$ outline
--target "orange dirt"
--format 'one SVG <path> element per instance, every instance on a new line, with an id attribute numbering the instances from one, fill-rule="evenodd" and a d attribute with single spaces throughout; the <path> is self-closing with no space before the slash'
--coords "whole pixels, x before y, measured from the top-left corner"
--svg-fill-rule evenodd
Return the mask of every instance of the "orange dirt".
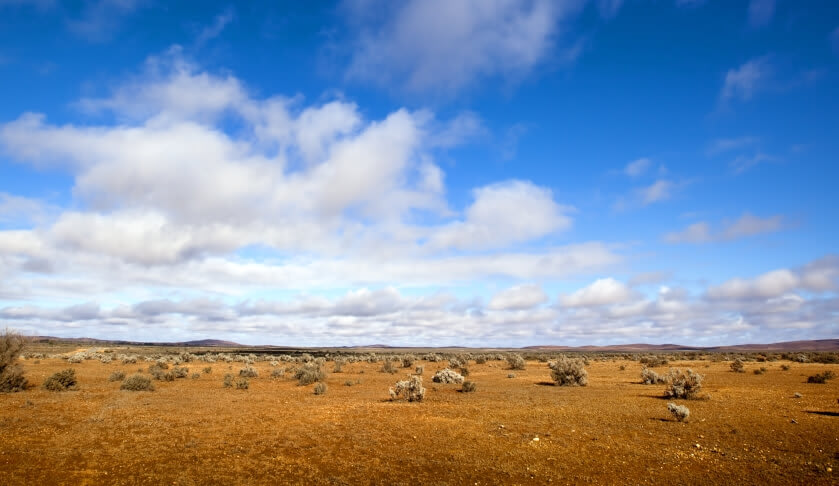
<path id="1" fill-rule="evenodd" d="M 38 386 L 51 374 L 67 367 L 76 368 L 79 391 L 49 392 L 39 388 L 0 396 L 0 484 L 419 484 L 837 484 L 839 460 L 839 378 L 824 384 L 805 384 L 805 377 L 837 366 L 797 363 L 782 372 L 779 362 L 759 364 L 770 369 L 763 376 L 751 373 L 756 363 L 747 363 L 747 373 L 730 373 L 727 362 L 676 362 L 672 366 L 691 367 L 706 376 L 704 390 L 712 395 L 708 401 L 678 400 L 692 410 L 689 422 L 679 423 L 670 418 L 662 393 L 664 385 L 639 385 L 640 364 L 628 361 L 593 362 L 589 367 L 589 387 L 558 387 L 547 384 L 550 374 L 545 363 L 531 362 L 514 379 L 501 361 L 471 366 L 469 379 L 478 384 L 476 393 L 459 393 L 459 386 L 432 384 L 431 375 L 445 363 L 425 363 L 426 400 L 420 403 L 388 402 L 388 388 L 408 370 L 392 375 L 379 372 L 380 364 L 355 363 L 327 376 L 328 393 L 318 396 L 289 378 L 271 379 L 268 363 L 255 365 L 260 373 L 247 390 L 222 388 L 222 376 L 239 370 L 243 364 L 214 363 L 212 375 L 155 383 L 156 392 L 120 392 L 118 383 L 107 381 L 112 371 L 122 370 L 128 375 L 149 364 L 104 364 L 91 360 L 74 366 L 57 359 L 44 359 L 39 364 L 23 361 L 27 378 Z M 188 364 L 191 374 L 209 365 L 196 361 Z M 345 387 L 345 380 L 362 383 Z"/>

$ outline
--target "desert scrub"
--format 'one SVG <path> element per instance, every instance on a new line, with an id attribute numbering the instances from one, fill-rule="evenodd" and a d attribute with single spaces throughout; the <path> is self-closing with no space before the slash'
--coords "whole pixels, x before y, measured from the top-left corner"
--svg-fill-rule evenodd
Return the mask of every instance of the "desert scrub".
<path id="1" fill-rule="evenodd" d="M 553 381 L 560 386 L 586 386 L 588 381 L 588 374 L 585 368 L 583 359 L 570 359 L 562 356 L 555 361 L 548 363 Z"/>
<path id="2" fill-rule="evenodd" d="M 150 378 L 138 373 L 139 374 L 134 374 L 126 378 L 122 383 L 120 387 L 121 390 L 134 391 L 153 391 L 154 387 Z"/>
<path id="3" fill-rule="evenodd" d="M 413 356 L 407 355 L 409 356 L 403 356 L 402 359 L 402 367 L 405 368 L 411 368 L 415 362 L 415 358 Z"/>
<path id="4" fill-rule="evenodd" d="M 345 363 L 345 360 L 341 359 L 335 359 L 334 363 L 333 372 L 334 373 L 340 373 L 343 371 L 343 367 Z"/>
<path id="5" fill-rule="evenodd" d="M 21 367 L 17 364 L 17 360 L 24 348 L 26 343 L 25 339 L 20 334 L 6 329 L 0 336 L 0 392 L 16 392 L 24 390 L 28 386 L 28 382 L 24 375 Z"/>
<path id="6" fill-rule="evenodd" d="M 700 397 L 698 394 L 702 387 L 703 376 L 690 369 L 683 371 L 679 369 L 672 369 L 668 372 L 667 379 L 668 385 L 665 390 L 665 396 L 671 398 L 695 399 Z"/>
<path id="7" fill-rule="evenodd" d="M 77 383 L 74 369 L 69 368 L 56 373 L 47 378 L 43 384 L 43 388 L 50 391 L 61 391 L 72 390 L 76 388 Z"/>
<path id="8" fill-rule="evenodd" d="M 182 367 L 174 366 L 171 372 L 174 376 L 176 378 L 185 378 L 187 377 L 189 372 L 189 368 L 187 367 Z"/>
<path id="9" fill-rule="evenodd" d="M 828 380 L 833 379 L 836 375 L 831 371 L 829 370 L 822 373 L 814 375 L 808 377 L 807 383 L 822 384 L 826 383 Z"/>
<path id="10" fill-rule="evenodd" d="M 464 381 L 461 387 L 461 392 L 468 393 L 474 392 L 477 390 L 477 386 L 475 382 L 471 381 Z"/>
<path id="11" fill-rule="evenodd" d="M 298 380 L 298 385 L 307 385 L 324 380 L 325 378 L 325 374 L 318 363 L 312 362 L 308 362 L 296 371 L 293 377 Z"/>
<path id="12" fill-rule="evenodd" d="M 765 367 L 759 367 L 761 368 L 754 369 L 753 372 L 756 375 L 761 375 L 767 372 L 769 370 Z"/>
<path id="13" fill-rule="evenodd" d="M 285 370 L 281 368 L 274 368 L 271 373 L 271 378 L 280 378 L 284 377 L 285 374 Z"/>
<path id="14" fill-rule="evenodd" d="M 524 359 L 521 355 L 517 354 L 510 354 L 505 357 L 509 366 L 509 369 L 514 370 L 524 370 L 526 364 Z"/>
<path id="15" fill-rule="evenodd" d="M 641 372 L 642 383 L 648 385 L 658 384 L 662 384 L 666 382 L 666 377 L 660 375 L 654 371 L 648 368 L 644 367 Z"/>
<path id="16" fill-rule="evenodd" d="M 507 378 L 509 379 L 516 378 L 516 374 L 514 373 L 508 373 Z"/>
<path id="17" fill-rule="evenodd" d="M 223 380 L 223 386 L 226 388 L 232 388 L 233 386 L 234 376 L 229 373 L 224 375 Z"/>
<path id="18" fill-rule="evenodd" d="M 420 365 L 415 368 L 415 374 L 418 375 L 422 375 L 424 372 L 424 366 L 422 365 Z"/>
<path id="19" fill-rule="evenodd" d="M 126 376 L 124 372 L 122 371 L 113 371 L 109 377 L 109 381 L 112 382 L 122 381 L 124 380 Z"/>
<path id="20" fill-rule="evenodd" d="M 687 406 L 679 405 L 671 402 L 667 404 L 667 408 L 677 421 L 681 422 L 686 420 L 690 416 L 690 411 Z"/>
<path id="21" fill-rule="evenodd" d="M 422 401 L 425 395 L 425 388 L 423 387 L 422 378 L 416 374 L 407 379 L 399 381 L 392 387 L 389 390 L 391 400 L 396 400 L 401 398 L 406 399 L 410 402 L 418 401 Z"/>
<path id="22" fill-rule="evenodd" d="M 239 370 L 239 375 L 240 377 L 249 378 L 254 378 L 258 377 L 258 373 L 257 369 L 250 366 L 245 366 Z"/>
<path id="23" fill-rule="evenodd" d="M 327 386 L 324 382 L 320 382 L 315 385 L 313 392 L 316 395 L 322 395 L 326 393 L 327 391 Z"/>
<path id="24" fill-rule="evenodd" d="M 448 368 L 446 368 L 437 372 L 436 372 L 432 378 L 432 382 L 446 384 L 451 383 L 460 384 L 464 382 L 464 377 L 456 372 Z"/>
<path id="25" fill-rule="evenodd" d="M 664 357 L 660 356 L 644 356 L 639 359 L 640 364 L 650 367 L 656 367 L 665 366 L 668 364 L 668 360 Z"/>
<path id="26" fill-rule="evenodd" d="M 398 371 L 393 361 L 389 360 L 385 360 L 379 372 L 394 374 L 398 372 Z"/>
<path id="27" fill-rule="evenodd" d="M 208 366 L 206 367 L 204 367 L 202 371 L 205 374 L 211 374 L 212 372 L 212 367 Z"/>
<path id="28" fill-rule="evenodd" d="M 739 373 L 743 373 L 744 371 L 744 363 L 742 359 L 740 358 L 736 358 L 732 363 L 731 361 L 730 367 L 731 371 Z"/>
<path id="29" fill-rule="evenodd" d="M 786 364 L 782 364 L 780 367 L 780 368 L 782 371 L 786 371 L 790 370 L 790 366 Z"/>
<path id="30" fill-rule="evenodd" d="M 235 380 L 235 385 L 236 389 L 245 390 L 249 389 L 249 379 L 245 377 L 240 377 Z"/>

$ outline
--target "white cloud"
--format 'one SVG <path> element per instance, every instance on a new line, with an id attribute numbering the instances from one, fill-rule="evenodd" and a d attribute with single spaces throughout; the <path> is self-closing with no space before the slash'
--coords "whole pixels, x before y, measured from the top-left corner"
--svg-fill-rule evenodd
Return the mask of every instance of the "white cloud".
<path id="1" fill-rule="evenodd" d="M 765 218 L 761 218 L 747 212 L 742 214 L 740 218 L 723 226 L 720 230 L 715 232 L 707 222 L 698 222 L 690 225 L 681 231 L 665 234 L 664 240 L 670 243 L 706 243 L 718 241 L 730 241 L 756 235 L 776 232 L 784 228 L 785 222 L 781 214 Z"/>
<path id="2" fill-rule="evenodd" d="M 771 77 L 774 70 L 772 65 L 768 56 L 762 56 L 748 61 L 739 67 L 728 71 L 725 77 L 724 84 L 719 98 L 724 102 L 732 100 L 738 100 L 745 101 L 749 100 L 759 91 L 764 88 L 767 82 Z"/>
<path id="3" fill-rule="evenodd" d="M 651 160 L 647 158 L 639 158 L 627 164 L 627 165 L 624 169 L 624 173 L 628 176 L 633 177 L 637 177 L 639 176 L 648 170 L 651 164 Z"/>
<path id="4" fill-rule="evenodd" d="M 458 248 L 462 249 L 502 247 L 512 243 L 525 241 L 548 235 L 568 228 L 571 224 L 571 220 L 567 215 L 571 208 L 561 206 L 554 201 L 551 191 L 525 181 L 509 181 L 479 188 L 474 191 L 474 202 L 466 210 L 465 219 L 440 228 L 430 239 L 430 246 L 437 248 Z"/>
<path id="5" fill-rule="evenodd" d="M 662 179 L 655 181 L 652 185 L 643 188 L 639 191 L 642 203 L 646 205 L 666 200 L 670 198 L 675 185 L 672 181 Z"/>
<path id="6" fill-rule="evenodd" d="M 234 12 L 232 8 L 227 8 L 220 14 L 215 17 L 212 24 L 201 30 L 195 41 L 196 45 L 202 45 L 211 40 L 219 36 L 227 25 L 234 20 Z"/>
<path id="7" fill-rule="evenodd" d="M 775 0 L 751 0 L 748 7 L 748 13 L 749 25 L 753 28 L 757 28 L 764 27 L 769 24 L 775 12 Z"/>
<path id="8" fill-rule="evenodd" d="M 759 142 L 759 138 L 752 136 L 743 136 L 741 137 L 716 139 L 708 146 L 707 153 L 709 155 L 716 155 L 731 151 L 738 150 L 752 146 Z"/>
<path id="9" fill-rule="evenodd" d="M 778 297 L 796 288 L 800 282 L 798 278 L 792 271 L 784 269 L 766 273 L 752 280 L 748 280 L 736 278 L 727 281 L 720 285 L 709 288 L 708 295 L 711 299 L 747 299 L 760 298 L 764 299 Z"/>
<path id="10" fill-rule="evenodd" d="M 488 307 L 494 310 L 514 310 L 529 309 L 547 302 L 548 297 L 539 285 L 531 284 L 523 284 L 514 286 L 496 293 L 490 300 Z"/>
<path id="11" fill-rule="evenodd" d="M 560 296 L 560 303 L 566 307 L 588 307 L 622 303 L 633 299 L 633 292 L 627 285 L 612 278 L 605 278 L 597 280 L 588 286 L 570 294 Z"/>
<path id="12" fill-rule="evenodd" d="M 577 14 L 585 3 L 581 1 L 553 2 L 546 0 L 515 1 L 511 0 L 486 1 L 476 0 L 453 2 L 442 0 L 412 0 L 398 6 L 365 2 L 350 3 L 351 22 L 361 26 L 348 74 L 353 79 L 403 86 L 410 91 L 435 91 L 449 93 L 459 91 L 480 78 L 496 76 L 511 77 L 525 75 L 546 58 L 562 33 L 563 22 Z M 370 10 L 383 9 L 388 13 L 383 22 L 369 22 L 382 17 L 371 15 Z"/>

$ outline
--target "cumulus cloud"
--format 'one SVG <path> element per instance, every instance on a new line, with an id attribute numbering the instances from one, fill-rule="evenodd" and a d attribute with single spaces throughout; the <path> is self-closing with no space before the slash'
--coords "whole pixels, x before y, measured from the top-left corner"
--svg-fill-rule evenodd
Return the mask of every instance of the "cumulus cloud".
<path id="1" fill-rule="evenodd" d="M 738 219 L 723 226 L 720 230 L 715 232 L 708 222 L 698 222 L 690 225 L 681 231 L 666 234 L 664 238 L 668 243 L 706 243 L 720 241 L 730 241 L 756 235 L 776 232 L 784 228 L 785 221 L 781 214 L 765 218 L 761 218 L 746 212 Z"/>
<path id="2" fill-rule="evenodd" d="M 556 203 L 550 190 L 525 181 L 515 180 L 483 187 L 474 191 L 474 201 L 466 210 L 464 219 L 447 225 L 432 235 L 429 243 L 432 247 L 465 249 L 472 248 L 490 248 L 533 239 L 567 229 L 572 224 L 568 214 L 573 209 Z"/>
<path id="3" fill-rule="evenodd" d="M 512 77 L 525 75 L 545 59 L 562 36 L 565 22 L 576 15 L 584 5 L 584 1 L 551 2 L 546 0 L 503 0 L 490 2 L 474 0 L 456 2 L 412 0 L 395 7 L 368 1 L 347 2 L 351 24 L 357 27 L 357 39 L 348 72 L 350 78 L 404 87 L 410 91 L 434 91 L 450 93 L 460 90 L 481 78 L 497 76 Z M 602 2 L 604 13 L 612 14 L 617 11 L 618 1 Z M 383 8 L 389 14 L 382 16 L 370 13 Z"/>
<path id="4" fill-rule="evenodd" d="M 632 299 L 634 293 L 627 285 L 612 278 L 603 278 L 595 281 L 590 285 L 570 294 L 560 296 L 560 304 L 566 307 L 587 307 L 598 306 L 621 303 Z"/>
<path id="5" fill-rule="evenodd" d="M 642 203 L 646 205 L 666 200 L 670 198 L 675 185 L 672 181 L 662 179 L 655 181 L 652 185 L 643 188 L 639 191 Z"/>
<path id="6" fill-rule="evenodd" d="M 532 284 L 523 284 L 514 286 L 496 293 L 490 300 L 488 307 L 494 310 L 529 309 L 547 302 L 548 296 L 539 285 Z"/>
<path id="7" fill-rule="evenodd" d="M 797 290 L 816 292 L 836 291 L 839 274 L 839 261 L 834 255 L 814 261 L 799 269 L 781 269 L 768 272 L 752 279 L 734 278 L 708 289 L 707 294 L 710 299 L 720 300 L 731 299 L 768 299 L 781 297 L 790 292 Z"/>

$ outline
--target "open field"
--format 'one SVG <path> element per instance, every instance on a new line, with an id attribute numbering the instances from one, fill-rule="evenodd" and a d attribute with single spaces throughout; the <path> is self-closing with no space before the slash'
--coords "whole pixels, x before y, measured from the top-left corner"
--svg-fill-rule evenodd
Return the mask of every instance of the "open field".
<path id="1" fill-rule="evenodd" d="M 242 369 L 243 362 L 188 362 L 189 377 L 170 381 L 154 381 L 155 392 L 124 392 L 109 376 L 119 369 L 127 375 L 147 370 L 150 362 L 127 363 L 86 360 L 74 364 L 55 358 L 21 360 L 26 376 L 35 387 L 22 392 L 0 394 L 0 484 L 463 484 L 835 484 L 839 479 L 839 378 L 823 384 L 806 383 L 808 376 L 830 370 L 839 373 L 839 365 L 785 361 L 746 362 L 746 373 L 732 373 L 729 361 L 673 361 L 655 370 L 662 374 L 670 367 L 691 368 L 706 376 L 702 392 L 711 396 L 704 400 L 675 400 L 691 409 L 688 422 L 676 422 L 668 412 L 662 386 L 640 384 L 641 363 L 626 358 L 592 359 L 587 367 L 589 383 L 586 387 L 554 387 L 546 363 L 529 359 L 525 370 L 510 371 L 506 361 L 469 362 L 469 379 L 478 384 L 476 393 L 460 393 L 460 385 L 432 383 L 431 376 L 448 363 L 420 361 L 393 374 L 381 372 L 382 362 L 353 362 L 334 374 L 332 361 L 325 362 L 327 393 L 316 396 L 312 385 L 301 386 L 289 375 L 299 363 L 258 361 L 252 365 L 260 372 L 246 390 L 223 387 L 223 375 Z M 389 401 L 388 388 L 418 365 L 424 365 L 425 398 L 422 402 Z M 52 393 L 39 387 L 48 376 L 69 367 L 76 370 L 78 390 Z M 290 369 L 283 377 L 270 377 L 275 368 Z M 768 371 L 759 375 L 752 372 L 763 365 Z"/>

